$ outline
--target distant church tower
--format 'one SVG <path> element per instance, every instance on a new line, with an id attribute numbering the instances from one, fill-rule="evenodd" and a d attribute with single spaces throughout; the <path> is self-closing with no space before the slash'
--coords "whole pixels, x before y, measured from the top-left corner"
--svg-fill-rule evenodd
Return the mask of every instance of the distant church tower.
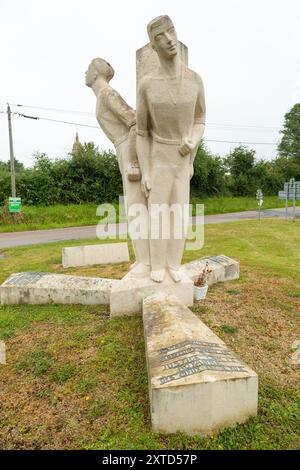
<path id="1" fill-rule="evenodd" d="M 78 133 L 77 131 L 76 133 L 75 140 L 73 144 L 72 150 L 72 154 L 76 154 L 82 149 L 82 145 L 79 140 Z"/>

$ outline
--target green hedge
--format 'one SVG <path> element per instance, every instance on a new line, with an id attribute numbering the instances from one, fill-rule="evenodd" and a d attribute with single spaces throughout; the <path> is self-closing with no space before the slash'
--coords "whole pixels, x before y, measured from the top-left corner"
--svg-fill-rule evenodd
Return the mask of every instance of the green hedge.
<path id="1" fill-rule="evenodd" d="M 122 194 L 122 183 L 116 156 L 111 152 L 99 153 L 92 143 L 87 143 L 76 154 L 64 159 L 52 161 L 44 154 L 36 154 L 34 167 L 17 173 L 16 183 L 18 196 L 21 196 L 24 204 L 33 205 L 53 205 L 58 203 L 65 204 L 78 204 L 86 202 L 102 203 L 108 201 L 117 201 L 119 194 Z M 1 204 L 10 195 L 10 178 L 9 173 L 1 171 L 0 176 L 0 198 Z"/>
<path id="2" fill-rule="evenodd" d="M 84 143 L 76 152 L 63 159 L 51 160 L 46 154 L 36 154 L 34 167 L 25 169 L 18 161 L 16 166 L 17 172 L 17 195 L 22 197 L 23 204 L 32 205 L 77 204 L 89 202 L 99 204 L 105 202 L 117 202 L 119 195 L 123 194 L 122 183 L 116 155 L 112 152 L 100 152 L 93 143 Z M 194 175 L 191 181 L 191 195 L 195 197 L 214 196 L 254 196 L 258 188 L 262 188 L 264 195 L 275 195 L 283 186 L 284 181 L 293 176 L 298 176 L 295 172 L 299 166 L 291 162 L 289 158 L 280 157 L 271 162 L 261 161 L 256 162 L 255 151 L 242 146 L 235 148 L 225 159 L 211 154 L 202 143 L 199 147 L 194 165 Z M 0 205 L 10 196 L 10 182 L 9 163 L 0 163 Z"/>

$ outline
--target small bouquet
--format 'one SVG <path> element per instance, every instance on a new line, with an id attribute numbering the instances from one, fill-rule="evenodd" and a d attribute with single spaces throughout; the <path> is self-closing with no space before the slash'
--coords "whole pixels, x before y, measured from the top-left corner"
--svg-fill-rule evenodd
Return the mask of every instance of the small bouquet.
<path id="1" fill-rule="evenodd" d="M 213 271 L 209 268 L 208 261 L 207 261 L 205 266 L 200 273 L 198 277 L 194 282 L 194 296 L 195 300 L 200 300 L 205 299 L 207 292 L 208 289 L 207 280 L 208 275 Z"/>
<path id="2" fill-rule="evenodd" d="M 209 261 L 207 261 L 205 266 L 198 277 L 194 282 L 194 285 L 198 287 L 204 287 L 206 284 L 207 279 L 208 275 L 213 271 L 209 268 L 208 262 Z"/>

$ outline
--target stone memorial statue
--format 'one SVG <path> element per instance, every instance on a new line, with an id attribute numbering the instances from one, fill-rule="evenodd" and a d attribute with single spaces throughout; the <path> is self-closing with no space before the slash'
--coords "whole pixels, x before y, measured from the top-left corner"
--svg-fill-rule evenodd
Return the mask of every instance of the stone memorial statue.
<path id="1" fill-rule="evenodd" d="M 97 98 L 96 111 L 96 115 L 99 125 L 107 136 L 115 146 L 120 170 L 122 177 L 124 195 L 126 196 L 126 201 L 127 211 L 130 206 L 134 204 L 139 204 L 146 207 L 147 205 L 145 194 L 142 192 L 140 183 L 141 175 L 136 153 L 136 136 L 135 131 L 136 119 L 135 112 L 124 100 L 117 91 L 112 88 L 109 83 L 114 75 L 114 71 L 111 65 L 101 58 L 95 58 L 90 64 L 86 73 L 86 85 L 93 90 Z M 130 271 L 132 276 L 137 276 L 149 275 L 150 264 L 149 255 L 149 239 L 145 238 L 134 238 L 133 243 L 136 259 L 136 263 L 132 266 Z M 143 222 L 146 227 L 148 226 L 147 215 L 145 215 Z M 147 209 L 143 213 L 147 214 Z"/>
<path id="2" fill-rule="evenodd" d="M 187 222 L 186 211 L 189 206 L 190 179 L 193 174 L 194 159 L 205 129 L 205 103 L 202 79 L 188 67 L 188 51 L 186 46 L 177 40 L 175 28 L 169 17 L 165 15 L 154 19 L 147 25 L 150 43 L 137 51 L 137 106 L 136 113 L 110 85 L 114 70 L 108 62 L 99 58 L 92 60 L 86 73 L 86 85 L 92 89 L 97 99 L 96 114 L 100 127 L 115 146 L 122 179 L 130 234 L 137 260 L 122 280 L 34 272 L 12 274 L 0 287 L 1 305 L 63 303 L 86 305 L 109 305 L 111 318 L 142 313 L 148 373 L 150 411 L 153 431 L 158 432 L 208 435 L 226 427 L 245 422 L 249 416 L 257 415 L 258 389 L 258 375 L 241 360 L 195 315 L 188 308 L 194 303 L 194 282 L 205 267 L 210 263 L 211 275 L 207 281 L 211 284 L 239 278 L 239 263 L 223 255 L 200 258 L 181 267 Z M 67 255 L 71 248 L 66 248 L 63 259 L 63 266 L 92 265 L 98 252 L 100 263 L 106 253 L 111 263 L 115 259 L 104 244 L 97 246 L 75 247 L 74 258 L 68 262 Z M 0 364 L 5 362 L 5 346 L 0 342 Z M 115 256 L 119 244 L 108 244 Z M 125 261 L 129 260 L 127 243 L 126 250 Z M 167 225 L 168 237 L 163 229 Z M 143 229 L 132 230 L 132 226 Z"/>
<path id="3" fill-rule="evenodd" d="M 163 282 L 167 271 L 175 283 L 181 281 L 180 267 L 184 248 L 185 239 L 183 235 L 179 238 L 174 236 L 174 228 L 170 218 L 170 240 L 162 237 L 152 237 L 154 225 L 158 223 L 154 209 L 157 205 L 167 204 L 170 208 L 173 204 L 182 206 L 181 214 L 183 219 L 184 208 L 189 202 L 189 181 L 193 174 L 193 164 L 197 149 L 204 133 L 205 121 L 205 103 L 203 86 L 201 78 L 193 71 L 188 68 L 180 59 L 178 42 L 174 25 L 168 16 L 164 15 L 153 19 L 148 25 L 148 33 L 151 45 L 159 58 L 159 66 L 148 75 L 144 76 L 140 81 L 138 88 L 137 103 L 137 153 L 142 175 L 142 190 L 148 200 L 150 231 L 150 257 L 151 271 L 150 276 L 153 281 Z"/>
<path id="4" fill-rule="evenodd" d="M 109 84 L 114 74 L 113 68 L 105 60 L 98 58 L 91 62 L 86 73 L 86 85 L 92 88 L 97 98 L 96 114 L 99 125 L 115 146 L 123 182 L 124 193 L 127 199 L 127 210 L 135 204 L 141 204 L 145 209 L 142 224 L 146 230 L 146 237 L 134 238 L 133 244 L 137 262 L 132 267 L 129 274 L 132 278 L 146 277 L 150 282 L 161 283 L 168 277 L 168 282 L 178 283 L 183 279 L 180 269 L 185 240 L 184 215 L 189 203 L 189 195 L 190 179 L 193 174 L 193 164 L 197 149 L 204 133 L 205 121 L 205 105 L 203 85 L 200 76 L 187 67 L 187 48 L 177 40 L 175 28 L 169 17 L 165 15 L 156 18 L 149 23 L 147 28 L 151 46 L 154 52 L 152 56 L 148 46 L 141 50 L 149 65 L 149 73 L 144 74 L 140 60 L 136 113 Z M 169 217 L 169 237 L 163 236 L 156 210 L 160 206 L 171 209 L 162 216 Z M 173 206 L 179 207 L 179 219 L 174 217 Z M 175 235 L 177 225 L 182 226 L 181 235 Z"/>

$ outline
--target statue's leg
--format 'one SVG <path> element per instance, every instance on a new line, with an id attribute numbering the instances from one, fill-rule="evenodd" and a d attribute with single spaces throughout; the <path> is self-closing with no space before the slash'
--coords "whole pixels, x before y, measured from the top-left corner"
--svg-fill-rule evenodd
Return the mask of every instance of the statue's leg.
<path id="1" fill-rule="evenodd" d="M 141 190 L 141 185 L 139 181 L 133 182 L 129 180 L 126 174 L 127 168 L 130 162 L 134 160 L 132 143 L 128 139 L 117 146 L 117 152 L 120 171 L 122 176 L 123 188 L 123 192 L 126 197 L 126 213 L 128 218 L 129 230 L 133 221 L 138 218 L 142 227 L 142 233 L 139 234 L 135 232 L 134 236 L 132 238 L 132 242 L 136 260 L 131 270 L 131 274 L 139 275 L 148 274 L 150 270 L 150 261 L 148 229 L 148 217 L 147 202 L 145 197 Z M 132 211 L 131 209 L 133 205 L 136 210 Z M 138 205 L 141 205 L 139 212 Z"/>
<path id="2" fill-rule="evenodd" d="M 160 144 L 155 142 L 152 153 L 151 170 L 151 188 L 148 202 L 150 226 L 150 237 L 151 279 L 157 282 L 162 282 L 165 278 L 167 263 L 167 250 L 169 234 L 169 214 L 168 210 L 173 183 L 174 175 L 173 169 L 168 160 L 168 145 Z M 165 210 L 167 208 L 167 215 Z"/>
<path id="3" fill-rule="evenodd" d="M 177 282 L 181 281 L 180 267 L 184 250 L 185 240 L 185 235 L 187 227 L 188 219 L 189 190 L 190 186 L 189 179 L 189 168 L 188 161 L 183 160 L 181 165 L 179 166 L 175 177 L 171 195 L 171 222 L 170 239 L 168 244 L 167 257 L 167 263 L 169 272 L 174 281 Z"/>
<path id="4" fill-rule="evenodd" d="M 133 182 L 127 181 L 127 194 L 128 216 L 129 230 L 133 245 L 136 257 L 136 262 L 131 269 L 131 274 L 149 274 L 150 268 L 150 257 L 149 234 L 149 225 L 147 201 L 141 190 L 141 186 L 140 182 Z"/>

